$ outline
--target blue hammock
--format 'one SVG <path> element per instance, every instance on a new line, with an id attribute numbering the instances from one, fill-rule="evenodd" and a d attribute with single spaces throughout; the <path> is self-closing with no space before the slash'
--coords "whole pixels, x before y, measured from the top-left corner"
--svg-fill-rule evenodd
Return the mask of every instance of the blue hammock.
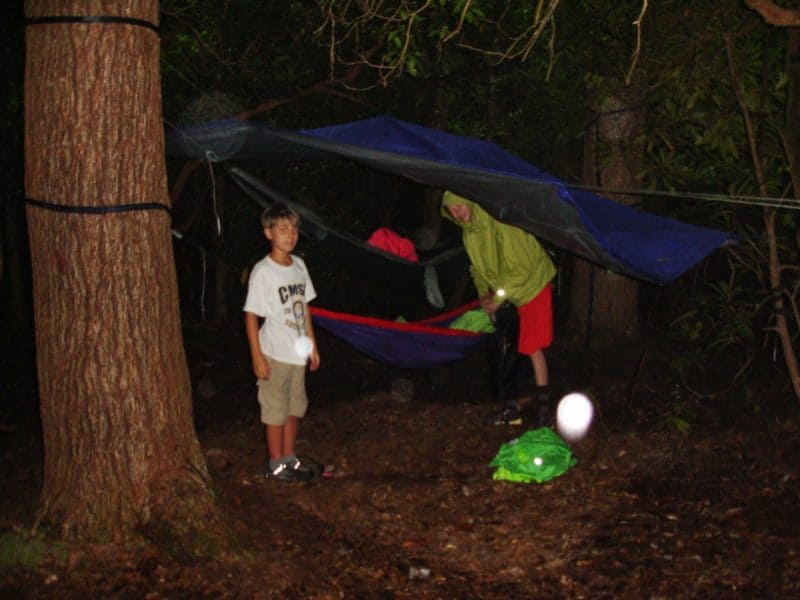
<path id="1" fill-rule="evenodd" d="M 451 311 L 428 319 L 409 322 L 400 322 L 333 311 L 312 306 L 310 308 L 314 323 L 347 342 L 358 350 L 380 362 L 403 368 L 417 369 L 432 368 L 463 359 L 484 344 L 488 335 L 450 328 L 448 326 L 455 318 L 478 305 L 477 300 Z"/>

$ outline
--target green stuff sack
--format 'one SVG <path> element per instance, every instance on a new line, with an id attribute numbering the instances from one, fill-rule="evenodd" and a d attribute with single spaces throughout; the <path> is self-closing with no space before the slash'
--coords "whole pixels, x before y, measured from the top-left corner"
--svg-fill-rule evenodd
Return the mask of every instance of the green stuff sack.
<path id="1" fill-rule="evenodd" d="M 564 440 L 549 428 L 544 427 L 528 431 L 516 439 L 502 445 L 489 466 L 496 468 L 492 479 L 528 483 L 533 480 L 540 484 L 563 474 L 577 462 Z"/>
<path id="2" fill-rule="evenodd" d="M 475 309 L 463 313 L 449 324 L 449 328 L 469 331 L 479 333 L 492 333 L 496 330 L 490 318 L 483 310 Z"/>

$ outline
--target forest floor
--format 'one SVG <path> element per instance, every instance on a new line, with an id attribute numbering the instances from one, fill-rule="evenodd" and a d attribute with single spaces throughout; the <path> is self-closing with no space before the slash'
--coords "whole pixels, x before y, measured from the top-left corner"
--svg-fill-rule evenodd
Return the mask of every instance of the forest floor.
<path id="1" fill-rule="evenodd" d="M 301 426 L 298 452 L 327 466 L 328 474 L 304 485 L 265 480 L 265 450 L 249 362 L 240 336 L 196 329 L 186 340 L 195 389 L 196 428 L 209 465 L 218 502 L 236 532 L 240 550 L 205 560 L 190 560 L 147 543 L 136 548 L 52 543 L 31 532 L 41 481 L 41 442 L 35 401 L 5 401 L 0 416 L 0 598 L 364 598 L 800 598 L 800 430 L 796 402 L 783 398 L 781 409 L 754 411 L 720 399 L 700 401 L 669 381 L 667 364 L 648 357 L 596 356 L 590 360 L 552 351 L 550 363 L 561 388 L 587 390 L 595 400 L 596 417 L 588 436 L 570 445 L 578 463 L 564 474 L 543 484 L 494 481 L 489 464 L 501 445 L 521 435 L 529 426 L 491 426 L 484 421 L 493 408 L 486 382 L 485 357 L 479 354 L 459 364 L 431 372 L 405 372 L 370 362 L 336 340 L 321 337 L 323 367 L 307 379 L 311 407 Z"/>

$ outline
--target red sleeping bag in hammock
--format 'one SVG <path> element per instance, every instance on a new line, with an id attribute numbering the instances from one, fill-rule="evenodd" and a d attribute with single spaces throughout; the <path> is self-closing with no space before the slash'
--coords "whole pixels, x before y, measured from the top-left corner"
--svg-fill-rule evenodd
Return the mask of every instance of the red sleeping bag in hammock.
<path id="1" fill-rule="evenodd" d="M 413 243 L 407 238 L 401 236 L 389 228 L 383 227 L 373 232 L 367 243 L 373 246 L 412 262 L 419 262 Z"/>

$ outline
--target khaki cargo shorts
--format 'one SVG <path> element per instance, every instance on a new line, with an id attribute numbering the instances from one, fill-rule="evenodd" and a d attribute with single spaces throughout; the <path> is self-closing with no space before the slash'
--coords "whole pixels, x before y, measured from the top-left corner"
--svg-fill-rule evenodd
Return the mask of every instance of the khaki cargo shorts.
<path id="1" fill-rule="evenodd" d="M 306 414 L 308 403 L 305 388 L 305 378 L 306 366 L 289 364 L 269 358 L 270 370 L 270 379 L 258 380 L 258 400 L 261 410 L 261 422 L 268 425 L 284 425 L 289 415 L 301 418 Z"/>

